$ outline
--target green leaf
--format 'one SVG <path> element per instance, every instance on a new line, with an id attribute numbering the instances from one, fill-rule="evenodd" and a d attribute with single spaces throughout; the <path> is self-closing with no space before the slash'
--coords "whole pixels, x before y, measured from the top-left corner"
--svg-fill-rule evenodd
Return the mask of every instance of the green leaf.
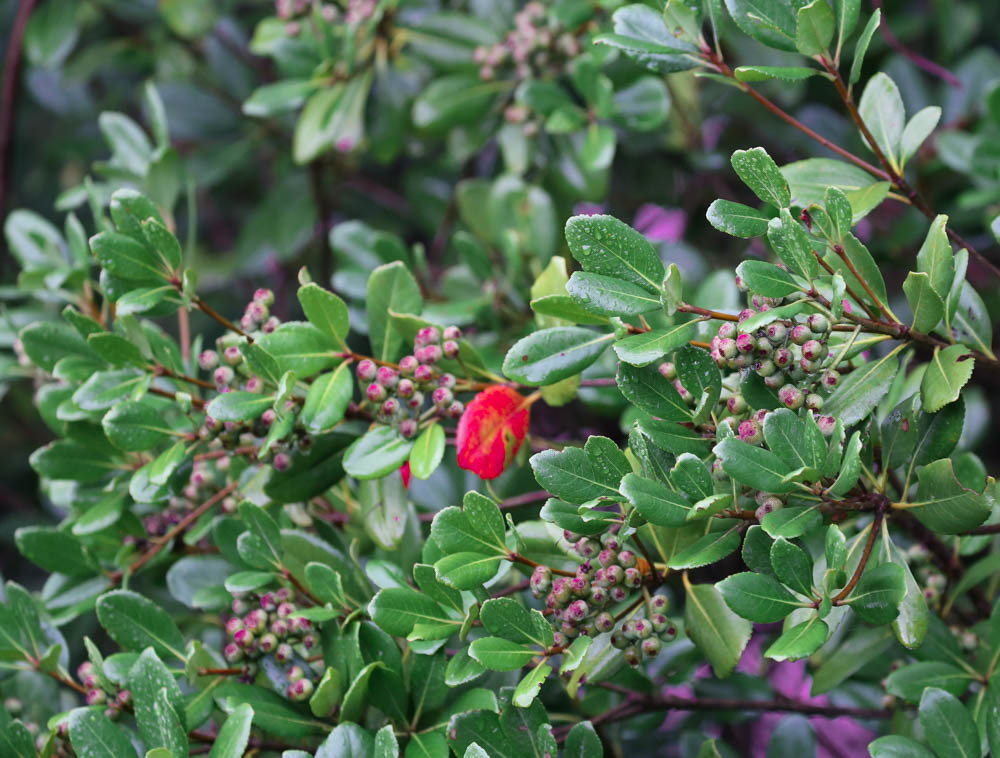
<path id="1" fill-rule="evenodd" d="M 543 659 L 527 674 L 523 677 L 517 685 L 512 696 L 512 702 L 515 707 L 526 708 L 530 706 L 537 696 L 542 686 L 552 671 L 552 667 Z"/>
<path id="2" fill-rule="evenodd" d="M 708 534 L 673 555 L 667 566 L 672 569 L 690 569 L 714 563 L 729 555 L 740 548 L 741 538 L 739 531 L 735 528 L 727 531 L 721 531 Z"/>
<path id="3" fill-rule="evenodd" d="M 937 687 L 956 697 L 960 697 L 975 678 L 969 672 L 952 664 L 941 661 L 919 661 L 907 665 L 891 673 L 888 678 L 886 688 L 887 693 L 903 698 L 907 702 L 918 703 L 924 691 L 928 687 Z"/>
<path id="4" fill-rule="evenodd" d="M 483 117 L 490 106 L 510 85 L 504 81 L 482 82 L 475 74 L 461 73 L 437 78 L 423 88 L 418 97 L 414 100 L 412 112 L 413 123 L 417 128 L 434 133 L 443 132 L 454 126 L 474 123 Z"/>
<path id="5" fill-rule="evenodd" d="M 960 399 L 954 403 L 950 403 L 936 413 L 927 413 L 922 407 L 919 394 L 914 394 L 902 402 L 885 417 L 881 425 L 882 447 L 882 458 L 888 468 L 897 468 L 905 464 L 919 466 L 950 455 L 955 448 L 961 436 L 965 418 L 964 402 Z"/>
<path id="6" fill-rule="evenodd" d="M 484 637 L 473 641 L 469 647 L 469 652 L 472 657 L 487 669 L 495 671 L 506 671 L 517 670 L 528 664 L 539 652 L 521 644 L 499 637 Z"/>
<path id="7" fill-rule="evenodd" d="M 975 362 L 968 348 L 962 345 L 952 345 L 942 350 L 936 347 L 932 358 L 928 365 L 921 382 L 920 391 L 925 410 L 932 413 L 957 400 L 961 393 L 962 389 L 971 377 Z"/>
<path id="8" fill-rule="evenodd" d="M 96 608 L 98 620 L 112 639 L 127 650 L 141 650 L 150 645 L 162 657 L 173 656 L 182 661 L 187 660 L 184 654 L 185 642 L 184 637 L 169 614 L 154 603 L 141 595 L 127 590 L 116 590 L 105 594 L 98 599 Z"/>
<path id="9" fill-rule="evenodd" d="M 141 223 L 141 225 L 146 241 L 159 257 L 162 269 L 168 272 L 177 272 L 182 266 L 183 255 L 179 242 L 172 232 L 161 222 L 155 218 L 148 218 Z"/>
<path id="10" fill-rule="evenodd" d="M 774 66 L 746 65 L 734 68 L 734 73 L 737 80 L 747 82 L 755 82 L 776 80 L 787 81 L 798 81 L 822 74 L 818 69 L 805 67 L 789 66 Z"/>
<path id="11" fill-rule="evenodd" d="M 859 114 L 881 150 L 897 169 L 900 164 L 900 143 L 905 121 L 905 108 L 898 88 L 891 78 L 880 71 L 868 81 L 858 105 Z"/>
<path id="12" fill-rule="evenodd" d="M 373 758 L 397 758 L 399 754 L 399 746 L 393 728 L 392 724 L 387 724 L 376 732 L 373 749 L 371 754 Z"/>
<path id="13" fill-rule="evenodd" d="M 784 480 L 793 469 L 771 451 L 752 445 L 732 437 L 718 443 L 712 451 L 721 459 L 724 471 L 738 481 L 755 489 L 767 492 L 780 493 L 792 491 L 795 486 L 791 483 Z"/>
<path id="14" fill-rule="evenodd" d="M 621 480 L 620 491 L 646 520 L 654 524 L 665 527 L 679 527 L 685 524 L 692 505 L 684 497 L 658 482 L 630 473 Z"/>
<path id="15" fill-rule="evenodd" d="M 772 537 L 781 537 L 792 538 L 799 537 L 817 527 L 822 523 L 822 516 L 817 506 L 790 506 L 767 514 L 761 523 L 763 530 Z"/>
<path id="16" fill-rule="evenodd" d="M 87 340 L 88 345 L 98 356 L 114 366 L 122 366 L 129 365 L 143 367 L 145 361 L 139 347 L 120 335 L 105 333 L 96 333 L 89 336 Z"/>
<path id="17" fill-rule="evenodd" d="M 952 460 L 942 459 L 923 466 L 918 473 L 917 501 L 906 505 L 923 524 L 939 534 L 955 534 L 970 530 L 983 523 L 992 511 L 991 499 L 963 486 L 956 477 Z"/>
<path id="18" fill-rule="evenodd" d="M 852 234 L 848 234 L 844 237 L 842 246 L 843 256 L 834 251 L 828 251 L 824 257 L 824 261 L 844 278 L 847 287 L 849 287 L 867 302 L 877 307 L 888 302 L 887 292 L 881 272 L 868 249 Z M 861 280 L 868 285 L 874 295 L 869 295 Z M 859 273 L 860 279 L 851 271 L 851 266 Z M 850 265 L 844 260 L 845 256 Z"/>
<path id="19" fill-rule="evenodd" d="M 334 148 L 342 152 L 353 150 L 361 141 L 364 135 L 364 111 L 371 84 L 371 72 L 351 76 L 347 82 L 338 82 L 319 90 L 308 99 L 297 122 L 293 139 L 292 152 L 295 162 L 301 165 L 308 163 L 327 150 Z"/>
<path id="20" fill-rule="evenodd" d="M 407 461 L 413 445 L 413 441 L 402 438 L 396 429 L 385 425 L 377 425 L 349 446 L 345 452 L 343 462 L 344 470 L 353 477 L 364 480 L 379 478 L 397 469 Z"/>
<path id="21" fill-rule="evenodd" d="M 581 372 L 596 360 L 614 338 L 614 334 L 601 334 L 579 327 L 554 327 L 538 331 L 520 340 L 511 347 L 503 361 L 503 372 L 508 378 L 521 383 L 535 386 L 552 384 Z"/>
<path id="22" fill-rule="evenodd" d="M 595 729 L 590 721 L 584 721 L 576 724 L 567 734 L 563 754 L 564 758 L 603 758 L 603 747 Z"/>
<path id="23" fill-rule="evenodd" d="M 567 322 L 573 324 L 596 325 L 606 325 L 609 321 L 607 317 L 597 316 L 584 308 L 568 295 L 551 294 L 538 297 L 530 300 L 530 306 L 537 316 L 544 316 L 553 318 L 539 321 L 540 325 L 556 325 Z"/>
<path id="24" fill-rule="evenodd" d="M 432 423 L 416 439 L 410 453 L 409 460 L 411 474 L 418 479 L 424 480 L 429 478 L 441 463 L 444 454 L 446 442 L 444 428 L 440 424 Z"/>
<path id="25" fill-rule="evenodd" d="M 17 529 L 14 536 L 18 550 L 28 559 L 47 571 L 60 573 L 69 576 L 90 576 L 96 573 L 92 562 L 78 539 L 68 532 L 51 527 L 31 526 Z"/>
<path id="26" fill-rule="evenodd" d="M 274 404 L 273 396 L 241 391 L 232 391 L 217 396 L 206 406 L 206 413 L 213 418 L 220 421 L 248 421 L 257 419 Z"/>
<path id="27" fill-rule="evenodd" d="M 631 316 L 659 309 L 660 301 L 658 297 L 650 293 L 648 289 L 616 277 L 584 272 L 574 272 L 566 285 L 566 290 L 574 300 L 589 312 L 604 316 Z"/>
<path id="28" fill-rule="evenodd" d="M 812 244 L 801 223 L 793 218 L 787 208 L 782 208 L 779 217 L 770 219 L 768 227 L 767 238 L 772 248 L 785 265 L 794 272 L 807 278 L 814 276 L 818 271 L 818 264 L 813 257 Z"/>
<path id="29" fill-rule="evenodd" d="M 736 272 L 744 284 L 753 292 L 768 297 L 783 297 L 799 291 L 799 287 L 791 276 L 782 269 L 772 264 L 762 261 L 745 260 L 737 267 Z"/>
<path id="30" fill-rule="evenodd" d="M 353 383 L 349 365 L 345 362 L 340 364 L 334 371 L 322 374 L 313 380 L 306 397 L 299 419 L 308 431 L 315 435 L 332 429 L 342 421 L 353 395 Z"/>
<path id="31" fill-rule="evenodd" d="M 740 178 L 757 196 L 760 200 L 777 208 L 787 208 L 792 201 L 788 183 L 773 160 L 762 147 L 758 147 L 750 150 L 738 150 L 732 155 L 731 162 L 734 169 Z"/>
<path id="32" fill-rule="evenodd" d="M 133 758 L 136 754 L 126 732 L 120 727 L 110 721 L 101 711 L 88 708 L 76 708 L 69 713 L 69 739 L 78 758 L 105 758 L 112 756 L 123 758 Z M 35 750 L 32 745 L 32 756 Z"/>
<path id="33" fill-rule="evenodd" d="M 325 734 L 329 729 L 328 724 L 313 718 L 302 711 L 301 707 L 294 705 L 283 696 L 259 686 L 238 683 L 231 680 L 223 683 L 215 689 L 215 700 L 224 712 L 231 713 L 244 704 L 250 705 L 254 713 L 253 724 L 264 732 L 280 737 L 295 739 L 317 734 Z"/>
<path id="34" fill-rule="evenodd" d="M 349 316 L 346 304 L 340 297 L 314 283 L 310 283 L 298 288 L 298 298 L 308 321 L 331 338 L 334 343 L 346 350 L 346 339 L 349 329 Z"/>
<path id="35" fill-rule="evenodd" d="M 182 715 L 184 711 L 182 693 L 172 674 L 151 648 L 146 648 L 129 671 L 126 682 L 133 697 L 137 726 L 147 747 L 164 747 L 179 756 L 187 752 L 187 735 Z"/>
<path id="36" fill-rule="evenodd" d="M 660 258 L 650 242 L 638 232 L 616 218 L 605 215 L 574 216 L 567 222 L 565 232 L 570 251 L 585 271 L 627 281 L 658 294 L 665 270 Z"/>
<path id="37" fill-rule="evenodd" d="M 726 6 L 735 23 L 743 32 L 769 47 L 795 53 L 796 4 L 775 0 L 725 0 Z"/>
<path id="38" fill-rule="evenodd" d="M 812 0 L 814 1 L 798 9 L 795 41 L 798 52 L 807 56 L 819 56 L 827 54 L 829 46 L 834 36 L 836 20 L 827 0 Z"/>
<path id="39" fill-rule="evenodd" d="M 622 362 L 617 369 L 616 382 L 626 400 L 652 416 L 668 421 L 690 421 L 692 413 L 672 383 L 660 374 L 655 366 L 638 367 Z"/>
<path id="40" fill-rule="evenodd" d="M 881 10 L 876 8 L 856 42 L 853 60 L 848 81 L 849 85 L 855 84 L 860 78 L 862 65 L 871 41 L 881 22 Z"/>
<path id="41" fill-rule="evenodd" d="M 901 567 L 892 563 L 887 563 L 874 567 L 868 566 L 846 602 L 864 621 L 873 624 L 887 624 L 897 617 L 899 610 L 899 605 L 906 592 L 904 573 Z"/>
<path id="42" fill-rule="evenodd" d="M 372 758 L 375 754 L 375 741 L 369 731 L 347 719 L 347 723 L 339 723 L 316 750 L 315 758 Z"/>
<path id="43" fill-rule="evenodd" d="M 816 616 L 809 620 L 791 627 L 782 633 L 767 649 L 763 655 L 767 658 L 778 661 L 791 660 L 796 660 L 810 656 L 826 642 L 829 632 L 827 624 Z"/>
<path id="44" fill-rule="evenodd" d="M 941 108 L 937 106 L 928 106 L 915 113 L 906 125 L 901 136 L 900 146 L 901 156 L 901 162 L 905 165 L 906 161 L 916 153 L 925 140 L 929 137 L 936 127 L 940 119 L 942 112 Z"/>
<path id="45" fill-rule="evenodd" d="M 872 758 L 936 758 L 935 754 L 920 743 L 911 738 L 899 735 L 888 735 L 872 741 L 868 746 L 869 753 Z"/>
<path id="46" fill-rule="evenodd" d="M 754 622 L 763 623 L 773 623 L 781 620 L 802 604 L 778 582 L 773 577 L 753 572 L 742 572 L 730 576 L 716 585 L 730 608 L 740 616 Z"/>
<path id="47" fill-rule="evenodd" d="M 668 26 L 665 18 L 651 8 L 637 3 L 620 7 L 613 15 L 614 34 L 601 34 L 595 38 L 595 42 L 617 48 L 649 69 L 662 72 L 681 71 L 698 65 L 687 54 L 697 49 L 693 44 L 676 36 Z"/>
<path id="48" fill-rule="evenodd" d="M 629 336 L 615 342 L 613 346 L 619 360 L 634 366 L 645 366 L 662 358 L 680 346 L 687 345 L 692 337 L 696 336 L 698 323 L 693 321 L 661 329 L 657 329 Z"/>
<path id="49" fill-rule="evenodd" d="M 125 400 L 116 405 L 102 418 L 102 426 L 109 441 L 119 449 L 128 452 L 145 451 L 154 447 L 166 439 L 173 432 L 165 422 L 162 413 L 150 404 L 139 401 Z"/>
<path id="50" fill-rule="evenodd" d="M 423 306 L 423 300 L 418 285 L 404 263 L 399 260 L 379 266 L 374 270 L 368 280 L 366 301 L 369 332 L 374 357 L 384 360 L 392 361 L 398 356 L 402 347 L 402 337 L 395 329 L 390 320 L 390 313 L 419 314 Z"/>
<path id="51" fill-rule="evenodd" d="M 921 696 L 918 714 L 927 741 L 938 755 L 959 758 L 979 758 L 981 752 L 979 735 L 975 723 L 963 704 L 955 697 L 942 689 L 935 687 L 927 687 Z"/>
<path id="52" fill-rule="evenodd" d="M 912 328 L 921 332 L 929 332 L 934 329 L 944 315 L 945 308 L 944 301 L 934 290 L 929 274 L 922 272 L 909 272 L 902 286 L 908 302 L 913 313 Z"/>
<path id="53" fill-rule="evenodd" d="M 831 187 L 839 188 L 847 197 L 853 210 L 853 222 L 857 222 L 883 201 L 889 190 L 889 183 L 878 181 L 864 170 L 846 162 L 827 158 L 811 158 L 787 164 L 780 169 L 790 186 L 793 205 L 803 207 L 825 204 L 827 191 Z"/>
<path id="54" fill-rule="evenodd" d="M 434 565 L 437 575 L 457 590 L 474 590 L 489 581 L 496 575 L 502 556 L 498 555 L 485 555 L 481 553 L 469 552 L 452 553 L 437 561 Z"/>
<path id="55" fill-rule="evenodd" d="M 594 465 L 594 461 L 584 449 L 568 447 L 561 451 L 546 450 L 532 456 L 530 463 L 536 479 L 546 489 L 563 500 L 574 503 L 582 504 L 600 497 L 618 498 L 618 486 L 621 478 L 602 470 Z"/>
<path id="56" fill-rule="evenodd" d="M 303 322 L 284 322 L 274 332 L 262 334 L 256 339 L 256 344 L 268 352 L 277 362 L 281 374 L 293 370 L 298 377 L 312 376 L 339 363 L 341 359 L 330 349 L 329 338 L 317 328 L 311 324 Z"/>
<path id="57" fill-rule="evenodd" d="M 94 411 L 106 410 L 110 408 L 116 403 L 130 396 L 146 383 L 148 377 L 144 373 L 131 368 L 106 371 L 100 371 L 91 375 L 84 383 L 77 388 L 72 397 L 74 403 L 83 410 Z"/>
<path id="58" fill-rule="evenodd" d="M 947 233 L 946 227 L 948 219 L 947 215 L 937 215 L 933 221 L 917 255 L 918 271 L 927 274 L 933 289 L 943 301 L 947 299 L 952 288 L 955 277 L 955 257 Z"/>
<path id="59" fill-rule="evenodd" d="M 328 666 L 309 701 L 310 711 L 318 718 L 328 718 L 332 713 L 339 702 L 343 693 L 343 683 L 340 671 Z"/>
<path id="60" fill-rule="evenodd" d="M 127 235 L 116 232 L 103 231 L 90 238 L 90 247 L 98 262 L 108 273 L 122 279 L 137 281 L 165 281 L 167 276 L 161 268 L 162 260 L 144 244 Z"/>
<path id="61" fill-rule="evenodd" d="M 436 514 L 431 526 L 431 537 L 445 553 L 473 549 L 483 553 L 498 553 L 506 556 L 505 528 L 501 511 L 494 501 L 480 493 L 468 492 L 463 499 L 463 508 L 447 507 Z"/>
<path id="62" fill-rule="evenodd" d="M 897 349 L 856 369 L 843 379 L 824 404 L 824 412 L 829 414 L 842 421 L 845 426 L 854 424 L 866 417 L 875 407 L 888 390 L 898 370 Z"/>
<path id="63" fill-rule="evenodd" d="M 768 414 L 765 419 L 763 432 L 768 448 L 788 465 L 795 468 L 807 467 L 819 470 L 826 455 L 826 441 L 815 424 L 807 424 L 792 411 L 786 408 L 781 408 Z"/>
<path id="64" fill-rule="evenodd" d="M 785 585 L 802 595 L 809 597 L 813 597 L 812 582 L 812 559 L 804 550 L 785 538 L 779 536 L 774 542 L 771 548 L 771 559 L 772 567 L 777 578 Z"/>
<path id="65" fill-rule="evenodd" d="M 757 209 L 738 203 L 717 198 L 709 207 L 706 213 L 706 219 L 718 230 L 739 238 L 751 238 L 761 236 L 767 233 L 770 217 Z M 738 76 L 741 69 L 737 69 Z"/>
<path id="66" fill-rule="evenodd" d="M 452 625 L 455 632 L 461 622 L 449 617 L 439 604 L 426 595 L 408 587 L 391 587 L 380 590 L 371 601 L 368 607 L 368 611 L 373 621 L 386 632 L 397 637 L 405 637 L 413 631 L 414 624 Z"/>
<path id="67" fill-rule="evenodd" d="M 527 609 L 516 600 L 506 597 L 488 600 L 481 605 L 480 619 L 487 630 L 492 634 L 514 642 L 534 644 L 546 650 L 553 645 L 553 633 L 551 625 L 539 611 Z"/>
<path id="68" fill-rule="evenodd" d="M 707 657 L 717 677 L 724 678 L 734 670 L 752 634 L 752 624 L 729 609 L 721 593 L 711 584 L 692 585 L 685 580 L 686 596 L 684 622 L 688 633 L 692 640 Z"/>

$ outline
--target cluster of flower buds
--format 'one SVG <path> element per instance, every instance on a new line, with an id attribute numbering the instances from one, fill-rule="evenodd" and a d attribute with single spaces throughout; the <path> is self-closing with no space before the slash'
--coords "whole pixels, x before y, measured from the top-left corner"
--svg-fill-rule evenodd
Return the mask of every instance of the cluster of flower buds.
<path id="1" fill-rule="evenodd" d="M 396 368 L 378 365 L 370 359 L 363 359 L 356 365 L 356 374 L 367 401 L 375 408 L 377 421 L 396 427 L 404 438 L 411 438 L 417 435 L 421 418 L 429 412 L 458 419 L 464 411 L 464 403 L 455 399 L 453 391 L 457 382 L 453 374 L 441 371 L 435 366 L 444 358 L 453 359 L 458 356 L 461 333 L 459 327 L 449 326 L 441 330 L 430 325 L 421 329 L 415 337 L 413 353 L 402 358 Z"/>
<path id="2" fill-rule="evenodd" d="M 132 696 L 129 690 L 119 688 L 106 680 L 102 683 L 93 664 L 89 661 L 85 661 L 77 667 L 77 677 L 81 684 L 86 690 L 85 700 L 88 706 L 105 706 L 104 715 L 111 720 L 115 720 L 119 718 L 123 710 L 130 709 L 132 702 Z"/>
<path id="3" fill-rule="evenodd" d="M 24 710 L 24 702 L 19 698 L 10 696 L 3 699 L 3 707 L 11 717 L 18 718 L 34 739 L 36 749 L 41 755 L 52 756 L 52 758 L 75 758 L 76 754 L 72 749 L 69 740 L 68 719 L 64 719 L 56 726 L 56 730 L 51 733 L 41 731 L 37 722 L 25 717 Z"/>
<path id="4" fill-rule="evenodd" d="M 762 378 L 766 385 L 777 392 L 780 402 L 793 411 L 803 407 L 818 412 L 823 408 L 823 397 L 819 391 L 830 392 L 839 384 L 840 376 L 833 367 L 827 367 L 830 357 L 828 343 L 832 325 L 828 316 L 814 312 L 803 322 L 776 320 L 749 333 L 742 330 L 735 322 L 724 322 L 711 342 L 711 355 L 720 368 L 745 372 L 752 371 Z M 776 306 L 777 300 L 754 295 L 752 299 L 753 308 L 746 308 L 739 316 L 740 325 L 753 316 Z M 735 394 L 728 398 L 731 413 L 738 413 L 746 406 L 741 396 Z"/>
<path id="5" fill-rule="evenodd" d="M 313 9 L 317 4 L 308 0 L 276 0 L 275 7 L 275 14 L 279 20 L 286 21 L 285 28 L 286 34 L 291 37 L 298 36 Z M 359 11 L 369 7 L 368 16 L 374 11 L 376 0 L 353 0 L 349 3 L 347 21 L 355 24 L 360 19 L 356 18 Z M 318 6 L 318 11 L 322 19 L 328 23 L 336 21 L 340 15 L 338 6 L 329 2 Z"/>
<path id="6" fill-rule="evenodd" d="M 526 4 L 514 17 L 515 28 L 509 32 L 503 41 L 489 46 L 478 46 L 474 52 L 474 61 L 480 66 L 479 75 L 482 80 L 489 81 L 495 77 L 497 69 L 509 64 L 514 65 L 517 79 L 526 79 L 533 76 L 544 77 L 556 76 L 561 73 L 566 61 L 579 53 L 581 48 L 580 42 L 572 32 L 565 29 L 554 19 L 550 18 L 544 3 L 532 1 Z"/>
<path id="7" fill-rule="evenodd" d="M 667 606 L 667 598 L 654 595 L 647 604 L 648 618 L 631 617 L 621 622 L 612 612 L 618 605 L 627 608 L 642 590 L 645 576 L 641 565 L 644 561 L 632 551 L 623 548 L 618 538 L 619 529 L 616 525 L 601 535 L 599 540 L 565 531 L 564 536 L 584 560 L 573 577 L 553 577 L 548 567 L 538 566 L 528 582 L 534 597 L 545 597 L 549 617 L 555 628 L 555 645 L 564 646 L 579 635 L 592 636 L 610 632 L 612 644 L 625 651 L 626 662 L 635 667 L 643 658 L 651 659 L 659 653 L 662 642 L 676 637 L 676 627 L 663 614 Z"/>
<path id="8" fill-rule="evenodd" d="M 258 671 L 257 660 L 268 655 L 279 665 L 289 665 L 286 674 L 289 683 L 285 694 L 292 700 L 307 700 L 313 692 L 316 673 L 307 660 L 319 649 L 319 635 L 309 620 L 298 616 L 293 594 L 287 587 L 258 595 L 249 594 L 235 597 L 232 604 L 232 615 L 225 621 L 225 629 L 229 640 L 222 653 L 229 664 L 244 663 L 242 680 L 252 682 Z"/>

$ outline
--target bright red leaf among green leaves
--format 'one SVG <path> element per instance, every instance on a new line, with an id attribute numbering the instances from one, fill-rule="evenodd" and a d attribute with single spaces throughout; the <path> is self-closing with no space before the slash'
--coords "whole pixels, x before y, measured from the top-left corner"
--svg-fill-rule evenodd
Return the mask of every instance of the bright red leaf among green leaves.
<path id="1" fill-rule="evenodd" d="M 472 471 L 484 479 L 493 479 L 499 476 L 517 453 L 527 434 L 529 424 L 531 399 L 524 397 L 512 388 L 502 385 L 494 385 L 479 393 L 467 406 L 459 422 L 456 435 L 457 461 L 462 468 Z"/>

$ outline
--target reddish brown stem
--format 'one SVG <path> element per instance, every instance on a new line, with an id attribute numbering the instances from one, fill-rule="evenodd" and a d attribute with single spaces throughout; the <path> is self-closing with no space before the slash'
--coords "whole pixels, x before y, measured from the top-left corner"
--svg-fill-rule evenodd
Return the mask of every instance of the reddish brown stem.
<path id="1" fill-rule="evenodd" d="M 796 119 L 770 100 L 755 90 L 748 84 L 737 79 L 734 72 L 724 60 L 712 50 L 703 50 L 705 57 L 722 75 L 733 80 L 739 88 L 771 112 L 828 149 L 868 172 L 884 180 L 891 180 L 889 174 L 832 142 L 801 122 Z"/>
<path id="2" fill-rule="evenodd" d="M 906 180 L 882 151 L 861 115 L 837 68 L 827 61 L 823 61 L 824 66 L 832 78 L 835 87 L 850 116 L 879 162 L 885 169 L 886 178 L 894 184 L 926 218 L 933 220 L 937 214 L 922 197 Z M 1000 268 L 988 259 L 977 249 L 951 228 L 946 228 L 946 234 L 958 246 L 966 249 L 988 270 L 995 276 L 1000 277 Z"/>
<path id="3" fill-rule="evenodd" d="M 514 552 L 509 552 L 506 557 L 510 561 L 514 563 L 519 563 L 534 568 L 544 565 Z M 553 567 L 546 567 L 554 574 L 562 576 L 573 577 L 576 573 Z"/>
<path id="4" fill-rule="evenodd" d="M 32 12 L 37 0 L 21 0 L 15 16 L 7 44 L 2 77 L 2 91 L 0 91 L 0 218 L 4 217 L 7 170 L 7 157 L 12 132 L 15 102 L 21 58 L 23 38 Z"/>
<path id="5" fill-rule="evenodd" d="M 231 483 L 210 498 L 182 519 L 177 525 L 158 540 L 132 564 L 128 568 L 129 574 L 134 574 L 159 553 L 165 545 L 182 533 L 201 516 L 237 489 L 237 483 Z M 123 576 L 123 571 L 119 569 L 111 573 L 109 577 L 113 585 L 119 583 Z"/>
<path id="6" fill-rule="evenodd" d="M 876 512 L 860 559 L 857 568 L 848 583 L 832 600 L 833 605 L 838 605 L 847 598 L 860 579 L 869 560 L 880 528 L 887 502 L 883 496 Z"/>

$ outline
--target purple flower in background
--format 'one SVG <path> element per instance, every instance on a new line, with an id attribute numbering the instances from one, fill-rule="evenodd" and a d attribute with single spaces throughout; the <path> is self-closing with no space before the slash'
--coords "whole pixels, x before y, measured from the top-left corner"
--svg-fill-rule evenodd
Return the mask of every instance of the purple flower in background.
<path id="1" fill-rule="evenodd" d="M 766 661 L 763 657 L 763 645 L 768 635 L 758 633 L 751 639 L 737 667 L 737 672 L 753 677 L 766 677 L 778 696 L 802 703 L 825 705 L 831 703 L 826 695 L 813 697 L 810 692 L 812 682 L 806 671 L 805 661 L 787 662 Z M 828 718 L 816 716 L 809 719 L 816 735 L 817 758 L 842 758 L 867 755 L 867 744 L 878 736 L 849 717 Z M 753 718 L 735 727 L 741 744 L 750 748 L 746 754 L 749 758 L 766 758 L 768 744 L 775 728 L 789 713 L 753 713 Z M 678 729 L 692 713 L 679 708 L 668 711 L 660 730 Z M 678 685 L 661 688 L 662 695 L 686 698 L 696 698 L 692 685 Z M 693 680 L 709 679 L 713 676 L 711 668 L 702 664 L 695 673 Z"/>
<path id="2" fill-rule="evenodd" d="M 607 209 L 605 205 L 591 202 L 580 202 L 575 205 L 573 211 L 574 215 L 578 215 L 591 216 L 605 213 Z"/>
<path id="3" fill-rule="evenodd" d="M 641 206 L 636 214 L 633 224 L 635 228 L 653 242 L 669 242 L 674 243 L 682 239 L 686 226 L 686 215 L 684 211 L 677 209 L 668 209 L 648 203 Z"/>
<path id="4" fill-rule="evenodd" d="M 670 209 L 650 203 L 646 203 L 639 208 L 632 223 L 633 227 L 653 242 L 678 242 L 682 237 L 686 228 L 687 217 L 684 211 L 677 209 Z M 574 214 L 589 216 L 605 213 L 607 209 L 605 205 L 587 202 L 580 202 L 574 208 Z"/>

